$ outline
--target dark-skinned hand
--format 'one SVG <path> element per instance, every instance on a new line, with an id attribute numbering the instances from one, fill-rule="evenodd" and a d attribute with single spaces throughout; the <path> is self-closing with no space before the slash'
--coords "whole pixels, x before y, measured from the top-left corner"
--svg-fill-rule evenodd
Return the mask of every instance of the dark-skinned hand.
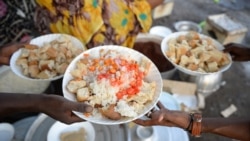
<path id="1" fill-rule="evenodd" d="M 40 105 L 41 111 L 55 119 L 67 124 L 84 121 L 84 120 L 73 113 L 72 111 L 75 111 L 84 113 L 88 113 L 92 112 L 93 108 L 89 105 L 83 103 L 70 101 L 61 96 L 55 95 L 50 95 L 49 97 L 48 95 L 48 100 L 46 103 L 46 105 Z"/>
<path id="2" fill-rule="evenodd" d="M 152 113 L 150 114 L 149 119 L 143 120 L 145 119 L 138 119 L 134 121 L 137 124 L 144 126 L 148 126 L 159 125 L 163 126 L 176 127 L 187 128 L 190 121 L 190 117 L 187 113 L 179 111 L 175 111 L 169 110 L 166 108 L 164 106 L 161 102 L 158 102 L 157 105 L 159 108 L 159 110 L 151 110 Z"/>
<path id="3" fill-rule="evenodd" d="M 25 43 L 12 43 L 14 44 L 9 44 L 4 46 L 0 48 L 0 65 L 9 65 L 10 63 L 10 59 L 13 53 L 17 51 L 19 49 L 24 47 Z"/>
<path id="4" fill-rule="evenodd" d="M 230 54 L 232 56 L 232 60 L 235 61 L 249 61 L 250 59 L 250 48 L 247 47 L 241 44 L 234 43 L 230 43 L 230 44 L 225 45 L 225 49 L 223 51 Z"/>

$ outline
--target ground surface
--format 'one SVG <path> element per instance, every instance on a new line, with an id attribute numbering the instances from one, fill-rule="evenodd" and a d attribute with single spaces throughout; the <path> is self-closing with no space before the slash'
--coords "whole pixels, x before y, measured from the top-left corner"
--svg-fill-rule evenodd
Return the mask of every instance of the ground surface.
<path id="1" fill-rule="evenodd" d="M 250 62 L 234 62 L 228 71 L 223 73 L 223 81 L 226 81 L 225 85 L 218 90 L 207 97 L 206 97 L 205 101 L 206 107 L 202 110 L 204 117 L 222 117 L 220 112 L 228 107 L 232 104 L 236 106 L 238 110 L 233 114 L 229 117 L 245 117 L 250 116 L 250 67 Z M 245 26 L 249 29 L 247 35 L 242 43 L 250 46 L 250 5 L 249 1 L 245 0 L 237 0 L 237 4 L 232 2 L 236 2 L 236 0 L 222 0 L 217 4 L 212 1 L 214 0 L 174 0 L 174 7 L 171 15 L 158 19 L 154 21 L 154 25 L 162 25 L 167 26 L 174 30 L 173 25 L 174 22 L 182 20 L 189 20 L 198 23 L 206 19 L 208 15 L 218 14 L 225 13 L 239 21 Z M 190 141 L 232 141 L 232 139 L 216 135 L 208 134 L 203 134 L 201 138 L 196 138 L 190 137 Z"/>

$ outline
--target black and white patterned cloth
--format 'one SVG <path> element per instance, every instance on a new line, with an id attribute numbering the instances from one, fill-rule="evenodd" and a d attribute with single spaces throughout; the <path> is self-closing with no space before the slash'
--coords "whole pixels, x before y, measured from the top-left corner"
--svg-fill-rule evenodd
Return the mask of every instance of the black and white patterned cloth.
<path id="1" fill-rule="evenodd" d="M 33 16 L 35 11 L 36 5 L 35 1 L 33 0 L 0 0 L 0 46 L 3 46 L 7 44 L 17 42 L 21 42 L 25 38 L 30 37 L 35 35 L 36 29 L 34 23 Z"/>

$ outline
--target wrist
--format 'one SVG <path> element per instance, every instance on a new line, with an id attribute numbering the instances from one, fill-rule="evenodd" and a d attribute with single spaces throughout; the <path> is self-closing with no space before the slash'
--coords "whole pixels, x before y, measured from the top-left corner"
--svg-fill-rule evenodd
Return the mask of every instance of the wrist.
<path id="1" fill-rule="evenodd" d="M 184 128 L 186 131 L 191 132 L 192 129 L 193 119 L 191 114 L 189 114 L 189 120 L 188 118 L 189 122 L 187 127 L 186 125 L 186 128 Z"/>
<path id="2" fill-rule="evenodd" d="M 191 132 L 191 135 L 196 137 L 200 137 L 202 129 L 202 114 L 200 113 L 191 113 L 190 116 L 190 121 L 189 126 L 186 128 L 187 132 L 188 130 L 190 134 Z"/>
<path id="3" fill-rule="evenodd" d="M 189 126 L 191 118 L 189 113 L 184 112 L 180 111 L 171 111 L 171 113 L 167 115 L 171 116 L 165 119 L 167 119 L 173 122 L 174 124 L 175 122 L 175 127 L 179 127 L 180 128 L 185 129 Z"/>

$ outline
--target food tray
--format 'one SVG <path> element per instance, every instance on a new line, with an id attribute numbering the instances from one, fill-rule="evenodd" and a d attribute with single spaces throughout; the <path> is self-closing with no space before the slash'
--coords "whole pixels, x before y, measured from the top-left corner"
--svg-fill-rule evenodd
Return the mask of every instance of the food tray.
<path id="1" fill-rule="evenodd" d="M 96 136 L 95 139 L 95 141 L 131 141 L 131 134 L 129 130 L 128 129 L 127 124 L 113 125 L 106 125 L 94 124 L 92 123 L 94 127 Z M 57 121 L 44 114 L 42 114 L 38 116 L 38 117 L 30 127 L 26 135 L 25 140 L 26 141 L 46 141 L 47 139 L 47 134 L 50 128 L 50 127 Z"/>

